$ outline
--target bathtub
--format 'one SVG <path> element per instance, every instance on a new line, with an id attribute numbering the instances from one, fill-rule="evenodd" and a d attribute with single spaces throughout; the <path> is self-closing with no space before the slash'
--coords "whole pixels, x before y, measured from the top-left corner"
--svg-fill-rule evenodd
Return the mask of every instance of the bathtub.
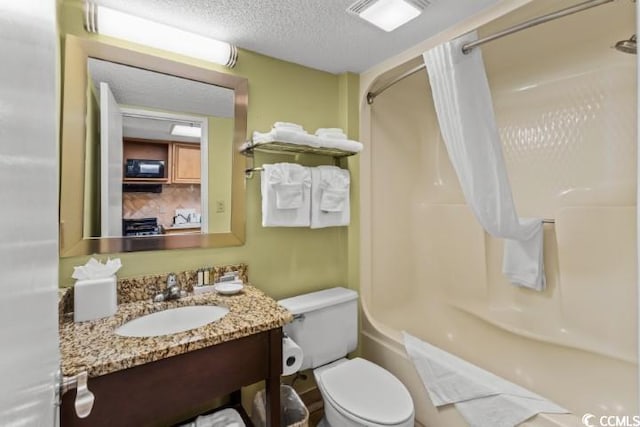
<path id="1" fill-rule="evenodd" d="M 636 167 L 636 57 L 617 52 L 610 46 L 636 32 L 634 3 L 614 2 L 492 42 L 482 48 L 515 203 L 520 215 L 555 219 L 555 224 L 545 224 L 544 251 L 547 289 L 540 293 L 510 285 L 501 272 L 503 242 L 484 233 L 466 205 L 441 139 L 425 70 L 406 78 L 377 97 L 371 107 L 362 102 L 360 132 L 367 145 L 360 158 L 361 229 L 360 233 L 361 355 L 389 369 L 407 385 L 415 402 L 417 424 L 450 427 L 467 425 L 454 407 L 434 408 L 402 344 L 401 331 L 405 331 L 557 403 L 571 411 L 571 415 L 537 415 L 524 426 L 581 426 L 583 414 L 629 416 L 638 414 Z M 489 19 L 474 19 L 436 37 L 438 41 L 479 27 L 480 37 L 576 2 L 538 0 Z M 379 83 L 420 63 L 417 47 L 361 76 L 361 99 Z M 437 42 L 429 41 L 420 45 L 425 49 Z"/>

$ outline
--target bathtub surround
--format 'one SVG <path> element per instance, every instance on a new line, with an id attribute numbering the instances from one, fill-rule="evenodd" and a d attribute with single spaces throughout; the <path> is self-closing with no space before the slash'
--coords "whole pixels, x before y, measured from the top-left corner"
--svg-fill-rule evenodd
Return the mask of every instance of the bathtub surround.
<path id="1" fill-rule="evenodd" d="M 361 138 L 372 143 L 361 156 L 362 287 L 362 355 L 394 372 L 410 390 L 416 404 L 417 420 L 423 425 L 458 427 L 469 425 L 453 405 L 435 409 L 402 345 L 402 330 L 557 403 L 576 414 L 541 414 L 522 424 L 528 427 L 548 425 L 581 426 L 580 415 L 606 407 L 618 415 L 638 414 L 636 179 L 637 141 L 636 58 L 612 49 L 613 44 L 633 33 L 636 25 L 633 2 L 614 2 L 486 44 L 482 50 L 515 203 L 521 215 L 556 219 L 556 225 L 544 227 L 544 250 L 547 287 L 542 293 L 509 285 L 501 270 L 504 241 L 486 234 L 467 205 L 442 140 L 424 71 L 402 80 L 376 98 L 373 106 L 361 106 Z M 479 27 L 481 37 L 576 3 L 570 0 L 536 0 L 497 19 L 495 13 L 477 17 L 362 76 L 361 97 L 421 62 L 423 51 Z M 501 15 L 513 3 L 494 7 Z"/>
<path id="2" fill-rule="evenodd" d="M 569 411 L 540 396 L 510 382 L 423 341 L 403 331 L 405 348 L 421 378 L 432 402 L 437 407 L 450 404 L 454 404 L 471 426 L 483 427 L 488 426 L 514 427 L 539 413 L 568 413 Z"/>
<path id="3" fill-rule="evenodd" d="M 483 228 L 492 235 L 510 240 L 505 246 L 503 271 L 512 283 L 539 291 L 543 290 L 545 286 L 542 245 L 542 220 L 519 219 L 515 208 L 493 109 L 491 94 L 480 49 L 476 48 L 466 54 L 462 52 L 462 46 L 477 40 L 477 33 L 473 32 L 424 52 L 424 59 L 427 69 L 437 117 L 450 160 L 458 177 L 466 201 Z"/>

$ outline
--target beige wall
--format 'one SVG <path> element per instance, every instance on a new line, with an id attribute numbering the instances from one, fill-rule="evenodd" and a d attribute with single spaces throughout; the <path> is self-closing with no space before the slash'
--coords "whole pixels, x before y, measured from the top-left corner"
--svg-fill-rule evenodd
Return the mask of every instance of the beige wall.
<path id="1" fill-rule="evenodd" d="M 247 218 L 245 246 L 206 250 L 182 250 L 113 254 L 121 258 L 124 266 L 119 274 L 121 277 L 194 268 L 209 265 L 242 262 L 248 263 L 251 281 L 270 295 L 279 298 L 339 284 L 347 284 L 349 231 L 345 228 L 316 229 L 261 228 L 259 176 L 246 181 Z M 351 97 L 356 95 L 354 89 L 340 90 L 357 87 L 357 76 L 338 76 L 246 51 L 240 51 L 238 65 L 232 70 L 176 55 L 119 42 L 107 40 L 111 43 L 122 45 L 220 71 L 243 76 L 249 80 L 248 132 L 268 130 L 275 121 L 285 120 L 299 123 L 312 132 L 319 127 L 346 127 L 350 135 L 357 135 L 358 118 L 345 110 L 353 111 Z M 63 32 L 83 37 L 94 37 L 107 41 L 99 36 L 87 35 L 82 27 L 82 3 L 74 0 L 63 2 Z M 65 286 L 72 284 L 72 266 L 85 263 L 88 257 L 76 257 L 60 259 L 60 285 Z M 258 162 L 291 161 L 291 157 L 258 155 Z M 301 162 L 309 165 L 331 161 L 326 159 L 300 158 Z M 357 198 L 352 208 L 357 210 Z"/>
<path id="2" fill-rule="evenodd" d="M 619 1 L 490 43 L 482 48 L 516 206 L 521 215 L 556 219 L 555 225 L 545 225 L 545 266 L 548 289 L 540 293 L 511 286 L 501 273 L 502 241 L 486 235 L 467 207 L 444 146 L 433 107 L 427 75 L 424 71 L 404 80 L 377 98 L 368 113 L 371 150 L 363 159 L 362 216 L 372 235 L 361 237 L 363 252 L 370 241 L 371 255 L 364 258 L 362 291 L 368 316 L 363 353 L 393 370 L 412 388 L 419 421 L 426 425 L 462 425 L 429 406 L 422 384 L 416 383 L 415 372 L 377 340 L 382 334 L 397 339 L 402 329 L 559 403 L 580 416 L 584 413 L 629 415 L 637 413 L 637 380 L 636 154 L 636 56 L 616 52 L 611 45 L 635 32 L 634 4 Z M 571 2 L 535 1 L 530 6 L 481 29 L 480 34 L 489 34 Z"/>

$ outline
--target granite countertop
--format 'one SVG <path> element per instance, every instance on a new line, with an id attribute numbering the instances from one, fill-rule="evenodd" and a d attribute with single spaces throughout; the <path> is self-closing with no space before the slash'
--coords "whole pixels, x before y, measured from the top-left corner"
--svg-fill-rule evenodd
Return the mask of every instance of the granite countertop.
<path id="1" fill-rule="evenodd" d="M 292 320 L 292 315 L 275 301 L 253 286 L 246 285 L 241 293 L 229 296 L 224 296 L 214 292 L 197 295 L 189 295 L 178 300 L 158 303 L 148 300 L 129 302 L 119 305 L 116 314 L 106 318 L 74 324 L 72 316 L 67 314 L 60 325 L 60 344 L 62 359 L 62 372 L 66 377 L 86 370 L 91 378 L 232 340 L 283 326 Z M 128 321 L 143 315 L 167 309 L 191 305 L 219 305 L 229 308 L 229 313 L 220 320 L 201 327 L 170 335 L 152 337 L 136 338 L 119 336 L 114 333 L 115 329 Z"/>

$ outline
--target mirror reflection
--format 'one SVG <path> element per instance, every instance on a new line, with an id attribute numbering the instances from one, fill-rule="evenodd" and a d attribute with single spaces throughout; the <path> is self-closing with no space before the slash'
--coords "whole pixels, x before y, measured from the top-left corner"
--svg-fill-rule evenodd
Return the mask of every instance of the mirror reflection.
<path id="1" fill-rule="evenodd" d="M 230 231 L 231 171 L 234 121 L 234 91 L 223 87 L 97 59 L 88 58 L 88 77 L 87 98 L 83 232 L 84 238 L 183 234 L 222 233 Z"/>

